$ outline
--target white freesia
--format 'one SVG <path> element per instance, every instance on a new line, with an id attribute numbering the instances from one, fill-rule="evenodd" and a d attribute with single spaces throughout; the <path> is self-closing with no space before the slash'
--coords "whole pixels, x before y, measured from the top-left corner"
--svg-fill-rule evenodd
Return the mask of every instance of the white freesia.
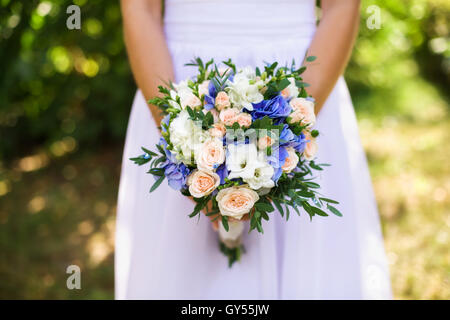
<path id="1" fill-rule="evenodd" d="M 228 85 L 227 89 L 228 95 L 233 106 L 237 107 L 241 110 L 245 108 L 250 111 L 254 110 L 253 109 L 252 103 L 257 103 L 261 102 L 264 98 L 260 91 L 260 89 L 264 86 L 264 82 L 256 76 L 254 70 L 248 67 L 239 71 L 234 77 L 233 81 L 228 81 Z"/>
<path id="2" fill-rule="evenodd" d="M 170 90 L 170 96 L 169 105 L 174 108 L 180 110 L 182 109 L 179 103 L 177 103 L 177 99 L 178 95 L 176 91 L 174 90 Z"/>
<path id="3" fill-rule="evenodd" d="M 232 179 L 236 178 L 251 179 L 255 177 L 255 170 L 259 168 L 263 167 L 267 164 L 258 153 L 257 150 L 256 145 L 252 143 L 248 144 L 232 144 L 228 145 L 228 150 L 226 160 L 227 168 L 230 172 L 228 178 Z"/>
<path id="4" fill-rule="evenodd" d="M 253 177 L 244 179 L 244 182 L 248 183 L 249 187 L 255 190 L 258 190 L 262 188 L 273 188 L 275 184 L 273 180 L 272 179 L 274 173 L 274 169 L 270 164 L 266 163 L 265 166 L 260 167 L 255 169 L 255 173 Z"/>
<path id="5" fill-rule="evenodd" d="M 201 126 L 196 124 L 193 120 L 191 120 L 187 111 L 182 110 L 175 119 L 171 121 L 169 128 L 170 140 L 174 147 L 174 150 L 171 150 L 175 155 L 178 160 L 187 164 L 191 163 L 196 150 L 201 146 L 203 142 L 207 140 L 209 136 L 207 132 L 202 130 Z"/>

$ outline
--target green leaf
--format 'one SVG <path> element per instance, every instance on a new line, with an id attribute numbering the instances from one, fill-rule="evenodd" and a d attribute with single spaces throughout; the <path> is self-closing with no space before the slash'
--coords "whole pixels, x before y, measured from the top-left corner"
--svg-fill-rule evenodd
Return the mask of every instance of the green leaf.
<path id="1" fill-rule="evenodd" d="M 191 107 L 187 106 L 186 109 L 190 117 L 195 119 L 195 113 L 193 109 Z"/>
<path id="2" fill-rule="evenodd" d="M 262 226 L 261 221 L 259 218 L 257 221 L 256 219 L 256 227 L 258 231 L 259 232 L 263 234 L 264 233 L 263 230 Z"/>
<path id="3" fill-rule="evenodd" d="M 308 186 L 310 188 L 320 188 L 320 185 L 316 183 L 312 182 L 304 182 L 304 185 Z"/>
<path id="4" fill-rule="evenodd" d="M 328 214 L 319 208 L 314 206 L 311 206 L 312 211 L 316 214 L 320 216 L 328 216 Z"/>
<path id="5" fill-rule="evenodd" d="M 279 200 L 273 200 L 273 203 L 279 212 L 282 218 L 284 216 L 284 212 L 282 207 L 278 201 Z"/>
<path id="6" fill-rule="evenodd" d="M 309 56 L 305 59 L 307 60 L 305 61 L 312 62 L 316 60 L 316 56 Z"/>
<path id="7" fill-rule="evenodd" d="M 317 130 L 312 130 L 311 132 L 311 136 L 315 138 L 319 135 L 319 131 Z"/>
<path id="8" fill-rule="evenodd" d="M 283 90 L 290 85 L 290 82 L 288 78 L 285 78 L 281 80 L 278 84 L 278 90 L 281 91 Z"/>
<path id="9" fill-rule="evenodd" d="M 297 74 L 301 74 L 306 70 L 306 66 L 303 66 L 301 67 L 297 70 L 296 71 Z"/>
<path id="10" fill-rule="evenodd" d="M 213 210 L 207 213 L 206 216 L 211 216 L 216 214 L 221 211 L 218 209 L 214 209 L 216 210 Z"/>
<path id="11" fill-rule="evenodd" d="M 257 208 L 259 210 L 267 212 L 273 212 L 274 210 L 273 206 L 270 203 L 258 202 L 256 203 L 255 204 L 255 208 Z"/>
<path id="12" fill-rule="evenodd" d="M 299 196 L 310 198 L 314 197 L 314 193 L 306 191 L 307 190 L 301 190 L 295 193 Z"/>
<path id="13" fill-rule="evenodd" d="M 330 198 L 319 197 L 320 200 L 331 203 L 338 204 L 339 204 L 339 202 L 335 200 L 329 199 Z"/>
<path id="14" fill-rule="evenodd" d="M 132 161 L 136 164 L 140 166 L 149 162 L 150 160 L 151 162 L 151 158 L 147 159 L 146 159 L 141 156 L 139 157 L 130 158 L 128 159 Z"/>
<path id="15" fill-rule="evenodd" d="M 150 193 L 157 189 L 165 178 L 165 176 L 161 176 L 153 185 L 150 190 Z"/>
<path id="16" fill-rule="evenodd" d="M 327 205 L 327 209 L 331 211 L 331 212 L 337 216 L 341 217 L 343 216 L 341 212 L 339 210 L 332 206 L 328 204 Z"/>
<path id="17" fill-rule="evenodd" d="M 309 215 L 311 220 L 312 220 L 312 218 L 315 214 L 315 213 L 312 209 L 312 207 L 308 204 L 310 203 L 304 202 L 303 201 L 302 205 L 304 209 Z"/>
<path id="18" fill-rule="evenodd" d="M 140 148 L 146 153 L 152 156 L 157 156 L 157 155 L 156 153 L 149 150 L 143 147 Z"/>
<path id="19" fill-rule="evenodd" d="M 222 223 L 224 227 L 224 228 L 227 232 L 229 231 L 228 218 L 227 216 L 222 216 Z"/>

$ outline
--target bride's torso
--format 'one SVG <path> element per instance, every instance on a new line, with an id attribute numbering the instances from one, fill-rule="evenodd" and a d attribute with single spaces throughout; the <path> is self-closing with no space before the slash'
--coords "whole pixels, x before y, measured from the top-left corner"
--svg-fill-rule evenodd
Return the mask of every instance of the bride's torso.
<path id="1" fill-rule="evenodd" d="M 164 11 L 164 29 L 166 38 L 174 63 L 176 78 L 181 79 L 191 75 L 189 69 L 182 66 L 196 55 L 206 59 L 213 58 L 217 61 L 230 58 L 238 65 L 259 65 L 265 61 L 277 61 L 281 63 L 289 62 L 293 59 L 300 62 L 314 34 L 316 25 L 315 6 L 315 0 L 166 0 Z"/>
<path id="2" fill-rule="evenodd" d="M 237 45 L 237 46 L 270 42 L 275 44 L 294 38 L 310 38 L 315 30 L 315 0 L 165 0 L 165 30 L 168 41 L 190 42 L 202 45 Z"/>

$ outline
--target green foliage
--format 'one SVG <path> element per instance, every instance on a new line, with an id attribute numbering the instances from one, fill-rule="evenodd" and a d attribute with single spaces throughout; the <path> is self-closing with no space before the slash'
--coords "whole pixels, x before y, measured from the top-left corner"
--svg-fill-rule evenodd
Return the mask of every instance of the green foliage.
<path id="1" fill-rule="evenodd" d="M 129 111 L 135 89 L 129 67 L 122 36 L 120 7 L 118 1 L 75 1 L 67 0 L 39 1 L 35 0 L 25 1 L 12 0 L 0 2 L 0 95 L 0 158 L 9 159 L 32 152 L 35 147 L 46 146 L 66 136 L 74 137 L 83 150 L 94 149 L 100 144 L 122 142 L 125 133 Z M 66 7 L 75 3 L 81 7 L 81 30 L 68 30 L 66 26 Z"/>
<path id="2" fill-rule="evenodd" d="M 240 260 L 241 255 L 245 252 L 245 249 L 243 245 L 233 248 L 228 248 L 223 242 L 219 242 L 219 248 L 222 253 L 228 258 L 228 265 L 230 269 L 234 263 Z"/>
<path id="3" fill-rule="evenodd" d="M 384 1 L 367 0 L 362 1 L 359 34 L 351 60 L 347 68 L 345 76 L 357 110 L 361 116 L 381 120 L 386 116 L 414 120 L 428 119 L 436 117 L 442 101 L 439 97 L 440 94 L 448 103 L 450 82 L 450 52 L 448 18 L 450 14 L 450 2 L 439 0 L 426 1 L 422 0 L 390 0 Z M 381 24 L 379 29 L 369 29 L 365 23 L 372 13 L 366 10 L 371 5 L 377 5 L 380 9 Z"/>

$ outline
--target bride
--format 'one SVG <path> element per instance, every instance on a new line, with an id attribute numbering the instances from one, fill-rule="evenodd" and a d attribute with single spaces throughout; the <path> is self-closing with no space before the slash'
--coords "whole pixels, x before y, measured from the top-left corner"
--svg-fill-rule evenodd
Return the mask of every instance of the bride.
<path id="1" fill-rule="evenodd" d="M 358 0 L 321 0 L 321 21 L 316 27 L 315 0 L 166 0 L 163 6 L 160 0 L 121 0 L 126 44 L 133 73 L 139 89 L 133 103 L 125 144 L 118 201 L 115 266 L 116 299 L 390 299 L 391 291 L 379 220 L 365 156 L 360 143 L 354 110 L 342 75 L 357 32 L 359 5 Z M 262 66 L 264 62 L 301 63 L 306 53 L 317 57 L 304 74 L 304 80 L 310 84 L 308 92 L 316 99 L 317 128 L 320 132 L 318 158 L 320 162 L 333 164 L 318 178 L 324 193 L 339 201 L 344 217 L 317 218 L 310 222 L 306 214 L 292 217 L 288 224 L 277 213 L 264 227 L 264 237 L 255 232 L 245 234 L 243 242 L 248 250 L 232 268 L 228 268 L 226 259 L 218 249 L 217 235 L 207 217 L 198 220 L 187 217 L 195 204 L 163 183 L 152 195 L 148 191 L 155 180 L 128 159 L 140 152 L 140 146 L 153 147 L 159 140 L 158 125 L 162 117 L 157 108 L 145 102 L 157 94 L 157 86 L 169 80 L 177 82 L 194 74 L 195 68 L 183 66 L 194 57 L 219 62 L 230 58 L 239 66 Z"/>

